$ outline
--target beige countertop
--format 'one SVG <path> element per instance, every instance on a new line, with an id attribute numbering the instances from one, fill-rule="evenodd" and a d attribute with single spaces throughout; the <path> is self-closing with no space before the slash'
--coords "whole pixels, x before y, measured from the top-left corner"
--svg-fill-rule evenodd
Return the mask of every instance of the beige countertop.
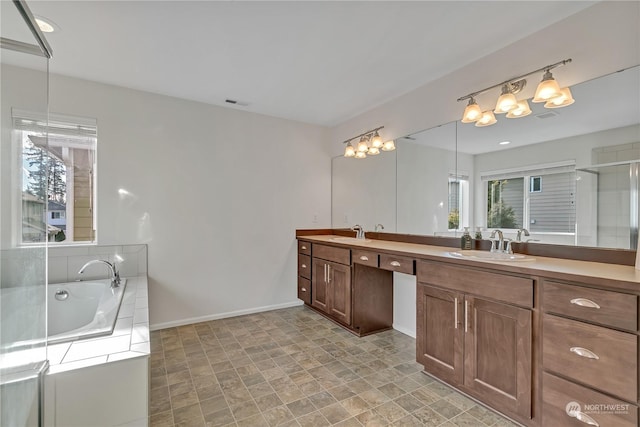
<path id="1" fill-rule="evenodd" d="M 622 282 L 626 283 L 625 289 L 640 291 L 640 271 L 630 266 L 535 256 L 530 260 L 524 261 L 504 261 L 462 258 L 452 256 L 449 252 L 461 252 L 458 248 L 389 241 L 372 239 L 368 242 L 358 242 L 354 239 L 345 244 L 331 239 L 342 237 L 333 235 L 311 235 L 309 236 L 299 236 L 298 239 L 318 243 L 325 243 L 335 246 L 389 252 L 418 258 L 449 262 L 454 264 L 490 268 L 503 271 L 570 280 L 582 280 L 590 284 L 596 278 L 601 284 L 602 280 Z M 614 283 L 605 283 L 613 287 L 619 287 Z M 577 276 L 574 278 L 569 278 L 565 276 Z"/>

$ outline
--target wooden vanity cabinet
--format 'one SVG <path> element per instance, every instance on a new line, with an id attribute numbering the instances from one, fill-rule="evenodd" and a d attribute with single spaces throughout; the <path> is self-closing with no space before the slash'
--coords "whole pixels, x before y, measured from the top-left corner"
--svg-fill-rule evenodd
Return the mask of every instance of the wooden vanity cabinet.
<path id="1" fill-rule="evenodd" d="M 312 270 L 311 259 L 311 243 L 307 241 L 298 241 L 298 280 L 297 292 L 298 298 L 302 300 L 306 304 L 311 304 L 312 289 L 311 286 L 311 274 Z"/>
<path id="2" fill-rule="evenodd" d="M 419 261 L 417 267 L 418 280 L 417 295 L 417 361 L 425 366 L 425 371 L 475 397 L 498 410 L 517 419 L 526 420 L 532 418 L 532 327 L 533 281 L 528 278 L 508 275 L 428 261 Z"/>
<path id="3" fill-rule="evenodd" d="M 542 366 L 544 371 L 542 385 L 543 426 L 567 425 L 638 426 L 638 353 L 638 295 L 552 280 L 543 280 L 543 313 Z M 567 413 L 566 405 L 574 405 L 579 411 L 579 417 L 571 416 Z"/>
<path id="4" fill-rule="evenodd" d="M 351 269 L 350 265 L 351 257 L 349 249 L 313 244 L 312 249 L 312 287 L 313 291 L 310 305 L 328 315 L 333 319 L 346 325 L 351 325 L 351 307 L 352 301 L 351 296 L 352 292 L 351 285 Z"/>

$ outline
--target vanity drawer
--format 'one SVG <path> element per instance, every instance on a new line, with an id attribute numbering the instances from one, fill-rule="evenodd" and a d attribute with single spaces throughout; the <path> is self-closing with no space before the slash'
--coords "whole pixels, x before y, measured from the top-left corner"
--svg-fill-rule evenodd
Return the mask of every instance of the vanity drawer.
<path id="1" fill-rule="evenodd" d="M 298 277 L 298 298 L 302 300 L 306 304 L 311 305 L 311 281 L 302 277 Z"/>
<path id="2" fill-rule="evenodd" d="M 354 249 L 352 252 L 352 257 L 353 263 L 355 263 L 378 268 L 378 253 L 370 251 L 356 250 Z"/>
<path id="3" fill-rule="evenodd" d="M 543 389 L 542 398 L 543 402 L 542 419 L 543 426 L 548 427 L 564 426 L 569 427 L 584 427 L 588 425 L 587 421 L 595 421 L 599 426 L 638 427 L 638 408 L 635 406 L 589 389 L 546 373 L 543 373 Z M 579 404 L 581 412 L 591 419 L 581 416 L 583 421 L 568 415 L 567 408 L 569 404 Z"/>
<path id="4" fill-rule="evenodd" d="M 414 269 L 415 260 L 412 258 L 398 256 L 385 254 L 380 254 L 380 268 L 383 269 L 402 273 L 411 274 L 411 275 L 415 274 L 415 267 Z"/>
<path id="5" fill-rule="evenodd" d="M 543 314 L 543 368 L 629 401 L 637 401 L 638 393 L 638 363 L 637 336 L 630 334 L 551 315 Z"/>
<path id="6" fill-rule="evenodd" d="M 351 261 L 350 253 L 350 249 L 334 247 L 325 245 L 313 244 L 312 249 L 314 258 L 318 258 L 343 264 L 350 265 Z"/>
<path id="7" fill-rule="evenodd" d="M 533 307 L 533 279 L 490 272 L 463 267 L 452 266 L 448 264 L 420 260 L 417 264 L 417 281 L 424 283 L 461 291 L 470 294 L 487 297 L 495 300 L 529 308 Z"/>
<path id="8" fill-rule="evenodd" d="M 311 255 L 311 243 L 307 241 L 298 241 L 298 253 L 299 253 L 307 255 Z"/>
<path id="9" fill-rule="evenodd" d="M 638 297 L 634 295 L 564 284 L 545 280 L 543 287 L 543 311 L 576 318 L 617 328 L 635 331 L 637 330 L 638 307 Z"/>
<path id="10" fill-rule="evenodd" d="M 311 257 L 303 254 L 298 254 L 298 275 L 311 280 Z"/>

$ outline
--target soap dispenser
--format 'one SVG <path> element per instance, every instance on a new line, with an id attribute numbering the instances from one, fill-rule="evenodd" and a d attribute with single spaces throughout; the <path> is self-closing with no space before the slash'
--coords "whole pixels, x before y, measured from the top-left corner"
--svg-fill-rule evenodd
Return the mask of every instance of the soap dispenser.
<path id="1" fill-rule="evenodd" d="M 469 233 L 469 227 L 464 227 L 464 232 L 461 238 L 461 249 L 466 250 L 470 250 L 472 246 L 472 241 L 471 237 Z"/>

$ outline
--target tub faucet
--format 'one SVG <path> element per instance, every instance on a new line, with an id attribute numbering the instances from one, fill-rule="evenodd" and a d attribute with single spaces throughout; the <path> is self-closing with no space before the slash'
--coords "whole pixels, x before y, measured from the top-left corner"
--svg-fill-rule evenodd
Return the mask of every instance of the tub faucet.
<path id="1" fill-rule="evenodd" d="M 364 229 L 359 225 L 357 224 L 352 227 L 351 228 L 352 231 L 356 231 L 356 239 L 365 239 L 365 234 Z"/>
<path id="2" fill-rule="evenodd" d="M 498 229 L 495 229 L 490 235 L 491 243 L 491 247 L 490 251 L 493 252 L 499 252 L 499 253 L 503 252 L 504 238 L 502 231 Z M 499 243 L 497 249 L 495 245 L 496 240 L 494 240 L 497 233 L 498 235 L 498 241 Z"/>
<path id="3" fill-rule="evenodd" d="M 97 260 L 92 260 L 84 264 L 77 274 L 83 274 L 84 271 L 88 266 L 101 263 L 107 265 L 110 269 L 112 277 L 111 278 L 111 287 L 114 288 L 119 287 L 120 283 L 120 278 L 119 273 L 116 268 L 115 262 L 111 264 L 109 261 L 96 259 Z"/>

